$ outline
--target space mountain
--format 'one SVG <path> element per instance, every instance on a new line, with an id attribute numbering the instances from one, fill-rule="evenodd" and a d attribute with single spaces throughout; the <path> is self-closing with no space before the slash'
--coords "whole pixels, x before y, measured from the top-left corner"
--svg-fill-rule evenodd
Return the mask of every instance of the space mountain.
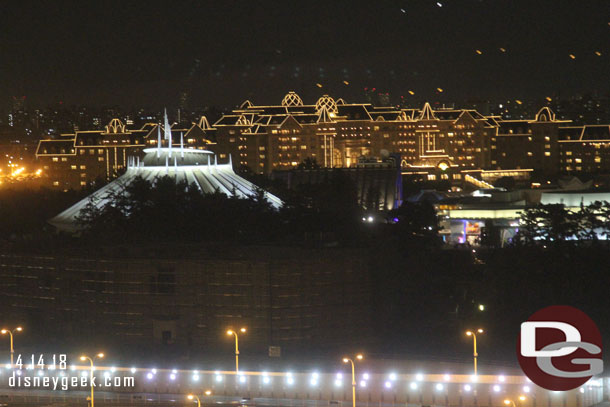
<path id="1" fill-rule="evenodd" d="M 83 227 L 78 220 L 81 211 L 90 203 L 101 209 L 108 203 L 109 196 L 120 193 L 138 176 L 151 182 L 158 178 L 166 176 L 173 177 L 177 183 L 183 181 L 189 184 L 194 184 L 203 193 L 213 193 L 218 191 L 230 197 L 235 196 L 243 198 L 254 195 L 259 188 L 235 173 L 233 169 L 230 155 L 228 163 L 219 164 L 215 152 L 185 147 L 182 134 L 179 147 L 172 148 L 172 136 L 166 113 L 165 113 L 164 132 L 164 138 L 167 142 L 167 147 L 163 147 L 160 128 L 158 132 L 157 147 L 144 149 L 144 156 L 142 160 L 137 157 L 130 157 L 124 174 L 49 220 L 50 224 L 56 227 L 60 231 L 76 233 Z M 265 191 L 265 197 L 276 210 L 283 205 L 282 200 Z"/>

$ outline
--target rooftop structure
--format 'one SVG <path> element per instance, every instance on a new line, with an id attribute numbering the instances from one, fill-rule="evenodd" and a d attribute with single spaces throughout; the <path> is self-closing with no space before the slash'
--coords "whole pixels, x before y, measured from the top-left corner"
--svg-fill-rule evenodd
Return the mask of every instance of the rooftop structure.
<path id="1" fill-rule="evenodd" d="M 213 193 L 218 191 L 230 196 L 246 197 L 255 193 L 256 186 L 236 174 L 233 170 L 230 156 L 228 163 L 219 164 L 216 155 L 210 151 L 184 147 L 184 139 L 181 135 L 179 147 L 173 147 L 172 135 L 165 116 L 164 138 L 162 140 L 160 128 L 157 133 L 157 147 L 144 149 L 144 158 L 129 157 L 127 161 L 127 169 L 123 175 L 72 206 L 53 218 L 49 222 L 60 230 L 72 232 L 77 231 L 80 227 L 77 218 L 82 210 L 91 202 L 101 209 L 107 202 L 109 194 L 119 193 L 136 177 L 141 177 L 148 181 L 152 181 L 160 177 L 167 176 L 174 178 L 177 182 L 184 181 L 189 184 L 194 184 L 203 193 Z M 266 193 L 266 197 L 274 207 L 278 208 L 282 205 L 282 201 L 274 195 Z M 164 139 L 168 147 L 161 147 Z"/>

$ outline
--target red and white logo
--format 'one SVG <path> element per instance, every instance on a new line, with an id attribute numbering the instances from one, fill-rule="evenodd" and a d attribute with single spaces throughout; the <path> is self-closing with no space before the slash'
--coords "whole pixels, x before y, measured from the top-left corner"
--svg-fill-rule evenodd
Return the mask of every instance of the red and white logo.
<path id="1" fill-rule="evenodd" d="M 595 323 L 583 312 L 571 306 L 551 306 L 542 309 L 531 315 L 527 321 L 521 324 L 521 329 L 517 344 L 517 353 L 520 366 L 528 378 L 537 385 L 546 389 L 556 391 L 565 391 L 574 389 L 584 384 L 594 375 L 602 373 L 603 369 L 602 354 L 602 342 L 600 333 Z"/>

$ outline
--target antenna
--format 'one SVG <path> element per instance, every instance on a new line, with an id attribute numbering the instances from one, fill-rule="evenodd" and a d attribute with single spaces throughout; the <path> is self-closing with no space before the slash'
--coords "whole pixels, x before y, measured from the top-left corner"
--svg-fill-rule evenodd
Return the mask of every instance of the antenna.
<path id="1" fill-rule="evenodd" d="M 160 122 L 157 127 L 158 133 L 158 139 L 157 154 L 157 158 L 161 157 L 160 156 L 161 148 L 161 139 L 160 126 Z"/>
<path id="2" fill-rule="evenodd" d="M 183 132 L 181 132 L 180 135 L 180 146 L 181 158 L 184 158 L 184 147 L 183 136 Z"/>

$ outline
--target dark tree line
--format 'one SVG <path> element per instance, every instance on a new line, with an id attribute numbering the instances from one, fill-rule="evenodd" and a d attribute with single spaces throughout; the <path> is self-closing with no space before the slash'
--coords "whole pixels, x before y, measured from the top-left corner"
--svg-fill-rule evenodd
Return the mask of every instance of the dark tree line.
<path id="1" fill-rule="evenodd" d="M 600 237 L 606 239 L 610 238 L 610 203 L 597 201 L 586 206 L 582 204 L 578 210 L 570 210 L 562 204 L 541 204 L 535 207 L 527 209 L 521 213 L 519 231 L 514 241 L 516 245 L 534 245 L 538 244 L 553 245 L 570 243 L 577 244 L 588 244 L 599 241 Z"/>

